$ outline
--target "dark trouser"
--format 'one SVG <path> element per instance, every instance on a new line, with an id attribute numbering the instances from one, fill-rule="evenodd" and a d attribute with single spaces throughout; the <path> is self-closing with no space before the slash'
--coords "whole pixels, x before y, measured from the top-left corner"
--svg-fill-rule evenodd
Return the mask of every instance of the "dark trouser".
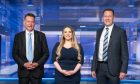
<path id="1" fill-rule="evenodd" d="M 97 84 L 120 84 L 120 81 L 119 76 L 114 76 L 109 73 L 108 66 L 107 67 L 108 64 L 103 62 L 102 64 L 102 62 L 98 62 L 97 74 L 96 72 L 97 76 Z M 114 67 L 115 67 L 115 66 L 114 65 Z"/>
<path id="2" fill-rule="evenodd" d="M 19 80 L 19 84 L 42 84 L 42 78 L 38 78 L 28 77 L 20 77 Z"/>

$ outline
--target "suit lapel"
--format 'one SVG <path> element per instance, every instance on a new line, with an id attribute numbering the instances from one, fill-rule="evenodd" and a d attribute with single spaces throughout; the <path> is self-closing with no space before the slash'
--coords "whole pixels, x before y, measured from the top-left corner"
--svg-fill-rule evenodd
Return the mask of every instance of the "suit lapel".
<path id="1" fill-rule="evenodd" d="M 36 48 L 37 42 L 38 41 L 38 35 L 37 35 L 37 32 L 34 30 L 34 56 L 36 55 L 36 49 L 38 49 Z M 35 58 L 35 57 L 34 58 Z"/>
<path id="2" fill-rule="evenodd" d="M 110 48 L 112 44 L 113 39 L 115 35 L 115 30 L 116 32 L 115 24 L 114 26 L 111 33 L 109 42 L 108 49 L 109 51 L 110 49 Z"/>
<path id="3" fill-rule="evenodd" d="M 98 33 L 98 44 L 100 41 L 101 35 L 103 31 L 103 28 L 101 28 Z"/>
<path id="4" fill-rule="evenodd" d="M 25 30 L 22 35 L 23 47 L 23 51 L 25 55 L 23 56 L 26 56 L 26 37 Z"/>

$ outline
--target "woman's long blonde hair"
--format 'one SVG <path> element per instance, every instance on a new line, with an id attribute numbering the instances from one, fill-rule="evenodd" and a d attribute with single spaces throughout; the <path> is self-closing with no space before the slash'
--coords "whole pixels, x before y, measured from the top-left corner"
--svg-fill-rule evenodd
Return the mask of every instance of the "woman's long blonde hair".
<path id="1" fill-rule="evenodd" d="M 73 29 L 71 26 L 65 26 L 62 32 L 62 34 L 59 46 L 57 48 L 56 52 L 57 56 L 56 60 L 58 61 L 58 60 L 61 56 L 61 50 L 64 45 L 65 42 L 64 33 L 65 28 L 69 28 L 70 29 L 72 33 L 72 38 L 71 40 L 72 44 L 71 42 L 72 47 L 76 49 L 78 52 L 78 57 L 77 58 L 80 62 L 81 60 L 81 56 L 80 51 L 81 53 L 80 48 L 77 41 L 74 30 Z"/>

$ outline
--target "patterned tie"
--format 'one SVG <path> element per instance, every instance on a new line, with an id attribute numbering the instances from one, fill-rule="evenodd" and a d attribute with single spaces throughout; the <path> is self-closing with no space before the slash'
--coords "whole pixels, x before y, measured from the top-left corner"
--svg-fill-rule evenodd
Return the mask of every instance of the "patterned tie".
<path id="1" fill-rule="evenodd" d="M 109 30 L 108 32 L 109 28 L 106 28 L 106 32 L 104 37 L 103 48 L 103 61 L 107 61 L 108 55 L 107 57 L 108 53 L 107 54 L 108 47 L 108 36 Z"/>
<path id="2" fill-rule="evenodd" d="M 31 37 L 32 33 L 28 33 L 28 52 L 27 50 L 28 54 L 27 58 L 30 63 L 31 61 L 32 63 L 33 59 L 32 46 L 32 38 Z"/>

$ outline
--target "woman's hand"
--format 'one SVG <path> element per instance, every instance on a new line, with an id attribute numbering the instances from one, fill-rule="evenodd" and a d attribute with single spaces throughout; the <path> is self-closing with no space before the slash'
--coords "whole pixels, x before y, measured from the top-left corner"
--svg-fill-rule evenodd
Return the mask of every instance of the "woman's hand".
<path id="1" fill-rule="evenodd" d="M 74 70 L 62 70 L 61 73 L 62 73 L 66 76 L 70 76 L 76 73 L 75 72 Z"/>
<path id="2" fill-rule="evenodd" d="M 76 73 L 74 70 L 70 70 L 68 71 L 69 75 L 72 75 Z"/>

